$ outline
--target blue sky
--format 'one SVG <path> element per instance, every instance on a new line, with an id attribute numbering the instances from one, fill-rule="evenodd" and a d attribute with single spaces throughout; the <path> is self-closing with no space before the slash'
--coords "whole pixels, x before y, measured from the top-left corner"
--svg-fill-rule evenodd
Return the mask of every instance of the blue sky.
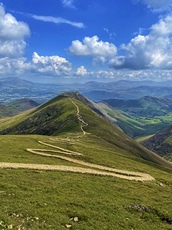
<path id="1" fill-rule="evenodd" d="M 157 81 L 172 80 L 172 0 L 76 0 L 1 0 L 0 7 L 0 78 L 15 76 L 39 82 L 84 82 L 92 80 L 99 81 L 114 81 L 122 79 L 131 80 L 153 80 Z"/>

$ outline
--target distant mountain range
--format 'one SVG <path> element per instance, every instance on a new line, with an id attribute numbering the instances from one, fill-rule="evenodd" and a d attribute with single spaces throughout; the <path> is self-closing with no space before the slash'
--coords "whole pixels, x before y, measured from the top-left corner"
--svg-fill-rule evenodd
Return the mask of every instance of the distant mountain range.
<path id="1" fill-rule="evenodd" d="M 172 99 L 163 98 L 157 97 L 146 96 L 141 98 L 133 100 L 124 100 L 114 99 L 104 100 L 104 102 L 115 108 L 117 108 L 127 113 L 132 116 L 138 117 L 142 117 L 153 118 L 157 116 L 162 116 L 172 112 Z"/>
<path id="2" fill-rule="evenodd" d="M 115 82 L 105 83 L 96 82 L 94 81 L 83 84 L 74 83 L 72 84 L 48 84 L 36 83 L 17 78 L 12 78 L 8 78 L 0 79 L 0 103 L 8 102 L 14 100 L 14 99 L 29 98 L 41 103 L 45 102 L 58 95 L 64 92 L 77 91 L 91 100 L 96 102 L 108 99 L 137 99 L 141 97 L 148 96 L 164 97 L 168 98 L 172 98 L 172 81 L 163 82 L 143 81 L 123 81 L 125 80 Z"/>

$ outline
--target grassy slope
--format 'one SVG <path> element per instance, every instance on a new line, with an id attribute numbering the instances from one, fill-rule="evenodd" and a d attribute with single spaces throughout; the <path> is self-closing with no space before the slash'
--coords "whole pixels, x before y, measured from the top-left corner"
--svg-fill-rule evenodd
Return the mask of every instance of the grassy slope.
<path id="1" fill-rule="evenodd" d="M 100 109 L 107 119 L 111 121 L 111 123 L 117 126 L 122 130 L 128 135 L 133 138 L 144 134 L 145 136 L 146 129 L 145 131 L 144 123 L 142 122 L 138 119 L 129 115 L 121 110 L 114 108 L 105 103 L 100 103 L 102 102 L 98 103 L 97 104 L 98 108 Z"/>
<path id="2" fill-rule="evenodd" d="M 145 230 L 170 229 L 172 217 L 172 201 L 171 197 L 172 185 L 171 171 L 144 160 L 139 156 L 140 153 L 149 154 L 149 152 L 130 140 L 127 136 L 107 123 L 79 101 L 75 101 L 80 108 L 82 118 L 90 124 L 84 129 L 90 133 L 83 137 L 78 125 L 78 122 L 74 120 L 74 131 L 63 132 L 65 130 L 63 127 L 61 133 L 56 136 L 28 135 L 1 135 L 0 140 L 1 144 L 0 153 L 1 162 L 15 162 L 47 164 L 57 164 L 74 165 L 67 162 L 49 157 L 37 156 L 26 151 L 25 148 L 42 148 L 51 149 L 38 143 L 39 140 L 55 145 L 75 151 L 81 152 L 84 156 L 79 158 L 85 161 L 108 166 L 116 168 L 148 173 L 155 178 L 155 182 L 138 182 L 125 180 L 103 176 L 83 175 L 75 173 L 63 172 L 53 172 L 37 170 L 25 170 L 0 169 L 0 194 L 1 198 L 0 215 L 0 229 L 4 229 L 13 225 L 14 229 L 29 229 L 34 230 L 43 229 L 58 230 L 65 229 L 66 224 L 72 225 L 71 229 L 97 230 L 102 229 L 132 229 Z M 16 126 L 18 122 L 30 118 L 30 111 L 23 115 L 17 116 L 17 121 L 13 120 L 4 122 L 3 128 L 8 127 L 12 124 Z M 55 100 L 42 106 L 41 111 L 56 102 Z M 71 115 L 72 111 L 76 114 L 76 108 L 72 107 L 65 114 Z M 67 98 L 62 98 L 59 100 L 69 106 Z M 71 218 L 77 216 L 80 220 L 77 222 L 72 221 Z M 32 110 L 32 117 L 40 110 Z M 66 106 L 63 108 L 65 112 Z"/>
<path id="3" fill-rule="evenodd" d="M 0 157 L 1 161 L 14 162 L 74 165 L 58 159 L 52 159 L 48 157 L 37 156 L 25 151 L 26 148 L 43 148 L 37 141 L 40 140 L 76 151 L 83 153 L 82 160 L 105 165 L 121 169 L 125 169 L 139 172 L 146 172 L 152 175 L 156 180 L 153 182 L 138 182 L 125 180 L 103 176 L 83 175 L 75 173 L 20 169 L 21 170 L 4 169 L 0 169 L 0 194 L 1 198 L 0 215 L 0 219 L 3 225 L 8 226 L 13 225 L 15 229 L 29 229 L 34 230 L 43 229 L 58 230 L 65 229 L 66 224 L 71 224 L 73 229 L 97 230 L 102 229 L 134 229 L 143 230 L 170 229 L 170 222 L 172 218 L 172 201 L 171 197 L 172 185 L 172 181 L 171 172 L 133 156 L 114 150 L 113 146 L 107 142 L 94 136 L 87 135 L 85 138 L 75 139 L 72 133 L 68 135 L 72 142 L 63 142 L 57 138 L 65 138 L 66 136 L 53 137 L 28 135 L 20 136 L 21 135 L 0 136 L 0 140 L 3 144 L 0 150 Z M 77 223 L 69 219 L 76 216 L 80 219 Z M 1 225 L 0 229 L 4 229 Z"/>
<path id="4" fill-rule="evenodd" d="M 30 112 L 26 112 L 21 115 L 14 117 L 10 120 L 3 120 L 3 124 L 0 128 L 0 134 L 32 134 L 51 135 L 55 135 L 70 132 L 74 133 L 80 131 L 80 125 L 77 118 L 76 113 L 76 108 L 70 101 L 68 96 L 62 95 L 55 98 L 35 109 Z M 124 152 L 128 155 L 129 154 L 140 157 L 149 161 L 157 163 L 168 167 L 172 167 L 172 165 L 170 165 L 165 161 L 157 155 L 153 154 L 131 139 L 118 129 L 114 127 L 107 121 L 91 109 L 85 104 L 81 101 L 85 99 L 81 96 L 80 100 L 73 98 L 79 107 L 83 118 L 89 125 L 85 129 L 87 132 L 99 137 L 107 141 L 113 145 L 115 149 L 119 151 Z"/>
<path id="5" fill-rule="evenodd" d="M 168 149 L 168 153 L 166 153 L 165 158 L 171 161 L 172 161 L 172 136 L 169 137 L 164 141 L 165 147 L 164 149 Z"/>
<path id="6" fill-rule="evenodd" d="M 60 98 L 56 101 L 54 99 L 47 103 L 38 107 L 37 109 L 31 111 L 27 111 L 24 113 L 14 117 L 9 120 L 8 118 L 4 119 L 3 120 L 3 126 L 1 126 L 0 131 L 3 130 L 7 130 L 4 132 L 2 132 L 2 134 L 6 133 L 15 134 L 38 134 L 51 135 L 55 135 L 59 132 L 63 132 L 67 131 L 71 129 L 74 131 L 79 129 L 76 116 L 74 118 L 73 114 L 77 112 L 74 111 L 76 110 L 74 106 L 64 98 Z"/>

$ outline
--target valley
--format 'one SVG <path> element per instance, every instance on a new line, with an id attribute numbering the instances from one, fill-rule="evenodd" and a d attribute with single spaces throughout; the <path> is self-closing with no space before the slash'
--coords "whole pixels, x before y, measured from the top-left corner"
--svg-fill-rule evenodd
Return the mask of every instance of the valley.
<path id="1" fill-rule="evenodd" d="M 97 103 L 100 109 L 102 108 L 105 114 L 109 116 L 110 119 L 112 119 L 112 123 L 117 125 L 127 134 L 132 138 L 137 139 L 141 137 L 146 136 L 152 135 L 165 128 L 171 125 L 172 121 L 172 101 L 171 99 L 147 96 L 145 97 L 133 100 L 127 100 L 111 99 L 107 100 Z"/>

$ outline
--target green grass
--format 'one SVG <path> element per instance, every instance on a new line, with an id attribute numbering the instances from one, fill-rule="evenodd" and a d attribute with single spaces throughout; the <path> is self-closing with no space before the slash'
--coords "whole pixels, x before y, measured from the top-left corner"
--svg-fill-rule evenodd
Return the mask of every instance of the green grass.
<path id="1" fill-rule="evenodd" d="M 124 170 L 147 173 L 154 177 L 156 181 L 139 182 L 126 180 L 108 176 L 101 176 L 68 172 L 21 169 L 0 169 L 0 229 L 10 229 L 11 225 L 13 229 L 32 230 L 58 230 L 67 229 L 66 224 L 71 225 L 70 229 L 81 230 L 98 230 L 103 229 L 112 230 L 130 229 L 144 230 L 171 229 L 172 211 L 172 171 L 157 164 L 153 163 L 153 161 L 167 166 L 166 162 L 154 156 L 147 150 L 131 139 L 119 130 L 115 128 L 81 102 L 73 99 L 80 109 L 80 113 L 84 119 L 89 125 L 84 128 L 87 133 L 84 137 L 76 114 L 76 109 L 68 98 L 63 97 L 58 101 L 55 99 L 30 112 L 26 112 L 8 120 L 8 118 L 1 120 L 2 124 L 0 130 L 9 129 L 13 129 L 12 133 L 17 130 L 16 127 L 21 127 L 27 131 L 31 121 L 40 118 L 41 126 L 36 125 L 37 130 L 41 130 L 45 116 L 52 121 L 53 126 L 61 124 L 60 128 L 53 133 L 53 136 L 39 135 L 0 135 L 0 141 L 1 145 L 0 152 L 0 162 L 28 163 L 75 166 L 82 167 L 73 163 L 51 157 L 38 156 L 25 150 L 31 148 L 52 150 L 53 148 L 39 144 L 38 140 L 70 150 L 82 153 L 82 156 L 72 156 L 72 158 L 82 160 L 89 163 L 98 164 Z M 53 107 L 57 109 L 55 114 L 49 109 Z M 79 221 L 74 222 L 72 217 L 78 217 Z M 66 120 L 71 122 L 66 123 Z"/>
<path id="2" fill-rule="evenodd" d="M 71 142 L 60 141 L 57 137 L 51 137 L 34 135 L 8 136 L 0 136 L 1 145 L 0 154 L 0 161 L 32 163 L 61 164 L 73 164 L 67 162 L 35 155 L 25 151 L 26 148 L 50 148 L 39 144 L 37 140 L 40 140 L 72 150 L 83 153 L 83 160 L 120 169 L 125 169 L 135 171 L 142 171 L 151 174 L 156 180 L 153 182 L 138 182 L 103 176 L 89 175 L 84 175 L 77 173 L 20 169 L 0 169 L 0 197 L 1 201 L 0 212 L 0 229 L 5 229 L 12 224 L 14 229 L 20 228 L 33 230 L 44 229 L 57 230 L 66 229 L 66 224 L 72 225 L 71 229 L 97 230 L 102 229 L 132 229 L 144 230 L 171 229 L 172 225 L 168 223 L 172 218 L 172 182 L 171 171 L 147 162 L 137 157 L 131 155 L 127 155 L 126 152 L 119 152 L 109 143 L 94 136 L 87 135 L 86 138 L 78 138 L 71 139 L 72 134 L 68 134 Z M 70 218 L 78 217 L 79 221 L 75 222 Z M 63 134 L 60 138 L 67 137 Z"/>
<path id="3" fill-rule="evenodd" d="M 58 164 L 64 164 L 64 160 L 56 159 L 56 161 L 52 158 L 48 158 L 40 156 L 38 156 L 27 151 L 25 150 L 28 148 L 46 149 L 46 146 L 42 146 L 44 145 L 38 143 L 38 140 L 43 141 L 49 141 L 49 137 L 42 136 L 38 135 L 7 135 L 5 136 L 0 136 L 1 147 L 0 154 L 0 161 L 3 162 L 24 163 L 48 164 L 53 164 L 51 165 Z M 69 163 L 65 161 L 66 166 L 67 165 L 74 165 L 76 164 Z"/>
<path id="4" fill-rule="evenodd" d="M 73 134 L 77 134 L 77 132 L 81 132 L 80 123 L 77 117 L 76 112 L 76 106 L 69 100 L 68 96 L 61 95 L 42 105 L 37 108 L 23 113 L 10 119 L 6 118 L 1 120 L 2 124 L 0 128 L 1 134 L 36 134 L 51 135 L 55 136 L 58 134 L 62 134 L 66 135 L 70 132 Z M 169 166 L 166 162 L 156 156 L 153 156 L 150 152 L 139 145 L 134 141 L 118 129 L 113 126 L 103 118 L 96 113 L 83 102 L 74 98 L 72 100 L 79 106 L 80 114 L 83 118 L 85 122 L 90 125 L 84 127 L 85 131 L 93 135 L 93 137 L 97 137 L 101 139 L 102 142 L 108 142 L 116 152 L 125 153 L 125 155 L 130 155 L 138 157 L 166 166 Z"/>
<path id="5" fill-rule="evenodd" d="M 70 130 L 73 129 L 73 131 L 78 131 L 78 125 L 77 118 L 72 115 L 76 113 L 76 110 L 74 106 L 70 103 L 68 98 L 63 98 L 63 99 L 56 101 L 51 103 L 47 103 L 38 107 L 37 109 L 32 109 L 11 118 L 5 118 L 1 119 L 2 125 L 0 128 L 0 131 L 4 132 L 2 131 L 7 130 L 5 133 L 16 134 L 32 134 L 55 135 L 59 132 L 65 132 Z"/>

